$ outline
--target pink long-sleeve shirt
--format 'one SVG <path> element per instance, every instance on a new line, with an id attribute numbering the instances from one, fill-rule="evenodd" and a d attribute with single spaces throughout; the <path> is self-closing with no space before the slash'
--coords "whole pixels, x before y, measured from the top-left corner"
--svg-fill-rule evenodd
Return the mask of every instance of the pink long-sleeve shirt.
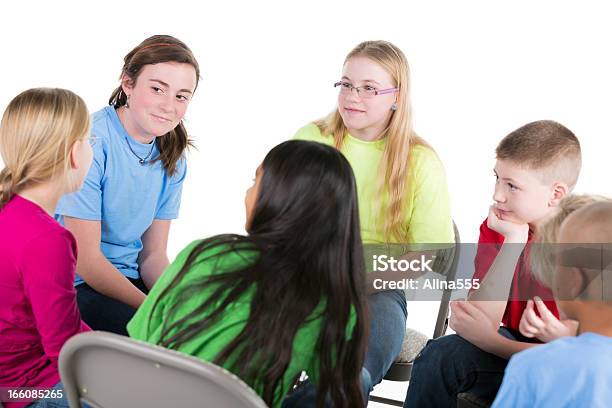
<path id="1" fill-rule="evenodd" d="M 81 319 L 77 306 L 74 285 L 77 251 L 76 242 L 72 234 L 58 223 L 36 204 L 16 194 L 0 211 L 0 387 L 36 387 L 47 388 L 55 386 L 60 380 L 57 366 L 60 349 L 71 336 L 90 329 Z M 6 407 L 16 408 L 25 405 L 21 403 L 4 403 Z"/>

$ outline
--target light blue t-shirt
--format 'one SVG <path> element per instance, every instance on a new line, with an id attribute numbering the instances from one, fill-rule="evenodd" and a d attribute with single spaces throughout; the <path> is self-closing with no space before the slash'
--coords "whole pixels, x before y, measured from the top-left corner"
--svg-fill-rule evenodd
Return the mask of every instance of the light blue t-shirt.
<path id="1" fill-rule="evenodd" d="M 612 338 L 593 333 L 584 333 L 577 337 L 566 337 L 541 346 L 535 347 L 516 354 L 510 360 L 505 372 L 501 387 L 493 404 L 493 408 L 510 407 L 552 407 L 556 408 L 567 407 L 610 407 L 612 403 Z"/>
<path id="2" fill-rule="evenodd" d="M 101 251 L 106 257 L 121 273 L 130 278 L 139 278 L 137 259 L 142 247 L 142 236 L 155 219 L 169 220 L 177 218 L 181 200 L 182 185 L 186 174 L 186 162 L 184 157 L 179 160 L 176 175 L 168 177 L 160 160 L 152 164 L 149 162 L 160 154 L 156 144 L 143 144 L 136 141 L 128 135 L 118 117 L 114 107 L 108 106 L 92 115 L 92 135 L 95 140 L 93 147 L 93 162 L 81 190 L 63 197 L 58 204 L 56 211 L 56 219 L 63 224 L 63 215 L 82 219 L 101 221 Z M 137 156 L 144 158 L 151 152 L 145 164 L 141 165 Z M 74 284 L 78 285 L 83 282 L 78 275 Z"/>

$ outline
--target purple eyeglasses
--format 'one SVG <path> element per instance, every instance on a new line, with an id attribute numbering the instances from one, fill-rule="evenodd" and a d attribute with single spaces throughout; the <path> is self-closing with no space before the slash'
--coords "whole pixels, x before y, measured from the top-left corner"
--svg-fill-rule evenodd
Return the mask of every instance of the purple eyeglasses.
<path id="1" fill-rule="evenodd" d="M 360 87 L 354 87 L 351 83 L 344 81 L 339 81 L 334 83 L 334 87 L 340 87 L 340 92 L 343 94 L 350 94 L 354 88 L 359 96 L 369 98 L 378 95 L 386 94 L 396 92 L 400 89 L 398 88 L 391 88 L 379 90 L 369 85 L 365 85 Z"/>

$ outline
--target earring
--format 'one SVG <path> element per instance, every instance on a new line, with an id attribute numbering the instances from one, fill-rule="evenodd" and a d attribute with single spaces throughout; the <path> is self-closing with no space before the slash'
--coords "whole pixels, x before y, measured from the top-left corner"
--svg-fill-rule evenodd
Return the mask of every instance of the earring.
<path id="1" fill-rule="evenodd" d="M 129 100 L 130 96 L 128 95 L 126 95 L 126 99 L 125 108 L 128 109 L 129 109 Z"/>
<path id="2" fill-rule="evenodd" d="M 391 106 L 391 110 L 394 111 L 396 111 L 398 107 L 397 105 L 398 104 L 394 102 Z"/>

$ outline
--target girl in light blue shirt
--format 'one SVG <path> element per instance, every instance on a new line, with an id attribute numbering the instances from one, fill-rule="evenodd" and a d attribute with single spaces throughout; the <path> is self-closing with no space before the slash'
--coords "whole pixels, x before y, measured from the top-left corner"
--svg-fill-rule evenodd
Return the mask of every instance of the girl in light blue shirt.
<path id="1" fill-rule="evenodd" d="M 92 115 L 92 134 L 94 138 L 94 160 L 82 189 L 62 199 L 57 208 L 57 216 L 76 237 L 79 249 L 76 284 L 78 305 L 83 319 L 94 329 L 127 335 L 125 326 L 144 299 L 146 293 L 169 263 L 166 250 L 171 220 L 178 216 L 183 182 L 187 173 L 184 153 L 190 142 L 182 120 L 197 86 L 199 77 L 199 66 L 190 49 L 182 42 L 170 36 L 156 35 L 145 40 L 125 56 L 120 85 L 111 95 L 108 106 Z"/>

